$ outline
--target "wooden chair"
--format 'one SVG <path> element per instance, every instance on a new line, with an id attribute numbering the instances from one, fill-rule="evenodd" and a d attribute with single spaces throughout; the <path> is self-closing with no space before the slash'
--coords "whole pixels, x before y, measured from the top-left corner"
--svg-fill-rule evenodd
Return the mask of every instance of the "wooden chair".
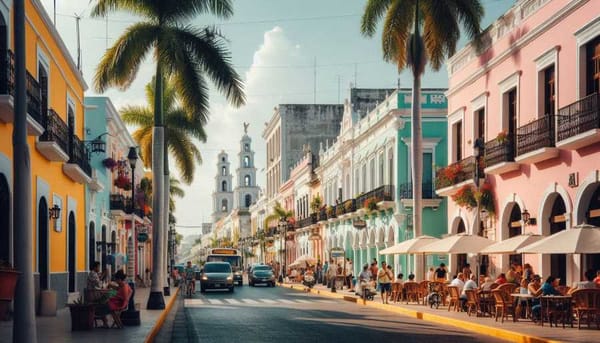
<path id="1" fill-rule="evenodd" d="M 113 322 L 112 327 L 121 328 L 123 328 L 123 324 L 120 317 L 122 312 L 126 311 L 128 308 L 129 301 L 133 293 L 134 292 L 130 291 L 121 308 L 115 310 L 111 310 L 110 313 L 111 317 L 113 318 Z"/>
<path id="2" fill-rule="evenodd" d="M 490 286 L 490 290 L 493 290 L 495 289 L 500 285 L 496 283 L 492 283 Z"/>
<path id="3" fill-rule="evenodd" d="M 494 288 L 505 292 L 510 298 L 510 294 L 514 293 L 516 288 L 517 290 L 519 286 L 516 285 L 512 283 L 506 283 L 500 285 L 496 288 Z"/>
<path id="4" fill-rule="evenodd" d="M 450 311 L 453 307 L 455 311 L 460 311 L 460 295 L 459 288 L 456 286 L 449 286 L 447 287 L 450 299 L 449 302 L 448 307 L 448 311 Z"/>
<path id="5" fill-rule="evenodd" d="M 393 302 L 397 302 L 401 300 L 402 296 L 403 288 L 403 284 L 396 282 L 391 284 L 391 299 Z"/>
<path id="6" fill-rule="evenodd" d="M 405 292 L 406 301 L 407 305 L 410 300 L 417 302 L 418 305 L 419 303 L 419 284 L 415 282 L 405 282 L 403 286 Z"/>
<path id="7" fill-rule="evenodd" d="M 480 306 L 479 304 L 479 300 L 477 294 L 475 290 L 465 290 L 465 292 L 467 299 L 466 306 L 467 304 L 467 313 L 470 317 L 472 311 L 477 315 L 479 314 L 478 310 Z"/>
<path id="8" fill-rule="evenodd" d="M 572 293 L 573 307 L 573 311 L 576 316 L 578 324 L 578 328 L 580 330 L 582 318 L 586 320 L 588 328 L 590 327 L 590 322 L 595 320 L 597 328 L 600 328 L 600 289 L 577 289 Z"/>
<path id="9" fill-rule="evenodd" d="M 495 300 L 495 319 L 497 322 L 498 316 L 501 316 L 501 322 L 504 323 L 504 318 L 508 318 L 508 315 L 511 315 L 513 317 L 513 321 L 517 322 L 516 321 L 515 307 L 508 294 L 504 291 L 500 289 L 491 290 Z"/>
<path id="10" fill-rule="evenodd" d="M 430 281 L 425 280 L 420 282 L 419 283 L 419 297 L 424 305 L 427 305 L 427 299 L 426 299 L 429 292 L 429 283 Z"/>

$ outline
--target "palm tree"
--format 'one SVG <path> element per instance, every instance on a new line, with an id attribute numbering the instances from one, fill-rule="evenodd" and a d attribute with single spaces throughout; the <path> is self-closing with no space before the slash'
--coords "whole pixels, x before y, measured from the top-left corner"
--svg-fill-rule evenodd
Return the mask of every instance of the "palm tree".
<path id="1" fill-rule="evenodd" d="M 286 263 L 285 238 L 287 234 L 287 226 L 293 219 L 294 214 L 292 210 L 287 210 L 277 201 L 273 208 L 273 212 L 264 219 L 264 227 L 266 231 L 268 228 L 268 223 L 271 221 L 276 220 L 280 223 L 285 223 L 286 225 L 283 232 L 280 232 L 283 242 L 283 249 L 282 268 L 281 272 L 284 273 L 286 269 L 285 265 Z"/>
<path id="2" fill-rule="evenodd" d="M 180 198 L 184 198 L 185 194 L 184 190 L 180 186 L 180 181 L 173 177 L 170 177 L 169 196 L 169 223 L 173 224 L 176 223 L 176 219 L 172 214 L 175 210 L 175 197 Z M 143 194 L 145 199 L 152 199 L 152 182 L 150 178 L 144 177 L 140 182 L 139 191 L 136 191 L 136 194 Z"/>
<path id="3" fill-rule="evenodd" d="M 165 137 L 168 150 L 174 159 L 181 178 L 187 184 L 192 183 L 197 164 L 201 164 L 202 158 L 200 151 L 191 139 L 195 138 L 204 143 L 207 137 L 200 119 L 181 106 L 172 78 L 165 78 L 163 93 L 163 99 L 165 127 Z M 139 127 L 133 132 L 133 137 L 140 147 L 141 154 L 146 168 L 151 168 L 152 162 L 152 147 L 154 119 L 153 109 L 148 105 L 132 105 L 123 107 L 120 111 L 121 116 L 125 123 Z M 155 77 L 151 82 L 146 85 L 146 99 L 149 105 L 154 103 L 155 93 Z"/>
<path id="4" fill-rule="evenodd" d="M 479 0 L 368 0 L 361 22 L 361 32 L 365 35 L 371 37 L 375 34 L 378 22 L 384 17 L 382 37 L 383 60 L 395 63 L 400 71 L 409 66 L 413 75 L 412 98 L 411 138 L 412 152 L 413 224 L 415 237 L 422 235 L 422 137 L 420 103 L 421 77 L 428 60 L 433 70 L 439 70 L 445 59 L 455 53 L 461 30 L 460 25 L 465 29 L 470 39 L 478 38 L 481 32 L 480 22 L 485 12 Z M 422 272 L 422 268 L 414 267 L 418 273 Z M 422 26 L 423 35 L 419 34 Z"/>
<path id="5" fill-rule="evenodd" d="M 152 161 L 154 195 L 153 200 L 155 237 L 153 246 L 153 265 L 156 270 L 152 274 L 152 287 L 147 305 L 147 309 L 164 309 L 162 276 L 165 275 L 166 250 L 164 246 L 168 218 L 166 204 L 168 172 L 168 164 L 165 158 L 164 122 L 162 97 L 163 89 L 163 76 L 167 75 L 171 76 L 180 95 L 182 105 L 201 120 L 204 125 L 209 115 L 208 90 L 205 74 L 211 79 L 218 90 L 223 93 L 232 105 L 241 107 L 245 102 L 241 79 L 230 63 L 230 57 L 222 36 L 219 31 L 208 27 L 198 29 L 185 23 L 200 14 L 212 14 L 222 18 L 229 18 L 233 13 L 231 0 L 182 0 L 178 1 L 164 0 L 99 0 L 90 13 L 94 16 L 105 16 L 110 12 L 124 11 L 143 18 L 141 22 L 131 25 L 125 32 L 105 54 L 97 68 L 94 80 L 94 85 L 97 91 L 102 92 L 113 86 L 125 89 L 132 83 L 142 62 L 151 50 L 156 63 L 155 95 Z"/>

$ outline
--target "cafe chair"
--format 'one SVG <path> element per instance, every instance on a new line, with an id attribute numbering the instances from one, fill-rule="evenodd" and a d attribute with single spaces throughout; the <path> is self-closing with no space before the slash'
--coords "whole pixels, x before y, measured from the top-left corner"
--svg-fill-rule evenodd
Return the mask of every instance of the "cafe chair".
<path id="1" fill-rule="evenodd" d="M 467 299 L 466 305 L 467 307 L 467 313 L 470 317 L 471 316 L 471 312 L 473 312 L 477 315 L 478 315 L 478 311 L 479 305 L 478 297 L 475 290 L 465 290 L 465 292 Z"/>
<path id="2" fill-rule="evenodd" d="M 511 300 L 509 295 L 504 291 L 500 289 L 495 289 L 491 291 L 495 301 L 495 320 L 497 321 L 498 317 L 501 316 L 501 322 L 504 323 L 504 318 L 508 318 L 508 315 L 511 315 L 513 317 L 513 321 L 516 321 L 516 317 L 514 304 Z"/>
<path id="3" fill-rule="evenodd" d="M 591 321 L 596 321 L 596 327 L 600 329 L 600 289 L 577 289 L 572 293 L 573 307 L 573 311 L 577 319 L 579 330 L 581 327 L 581 322 L 584 318 L 589 329 Z"/>
<path id="4" fill-rule="evenodd" d="M 123 328 L 123 324 L 120 317 L 121 317 L 122 312 L 126 311 L 128 308 L 129 301 L 131 296 L 132 296 L 133 292 L 130 292 L 127 298 L 124 302 L 122 307 L 118 309 L 110 311 L 110 314 L 113 319 L 113 323 L 111 327 L 115 327 L 120 329 Z"/>
<path id="5" fill-rule="evenodd" d="M 448 307 L 448 311 L 450 311 L 453 307 L 454 311 L 455 311 L 459 312 L 461 307 L 460 304 L 460 297 L 459 288 L 456 286 L 449 286 L 447 287 L 450 298 L 450 299 Z"/>
<path id="6" fill-rule="evenodd" d="M 406 301 L 407 305 L 409 301 L 414 301 L 418 304 L 420 303 L 419 299 L 419 284 L 415 282 L 405 282 L 403 288 L 404 286 Z"/>

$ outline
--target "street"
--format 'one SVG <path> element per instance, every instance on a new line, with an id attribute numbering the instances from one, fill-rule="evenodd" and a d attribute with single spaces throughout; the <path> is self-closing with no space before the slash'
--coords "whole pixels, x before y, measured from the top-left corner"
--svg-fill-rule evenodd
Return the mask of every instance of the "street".
<path id="1" fill-rule="evenodd" d="M 427 342 L 436 341 L 443 337 L 446 342 L 500 342 L 500 340 L 484 336 L 475 338 L 471 333 L 447 326 L 428 323 L 396 314 L 357 305 L 346 301 L 318 296 L 284 288 L 250 287 L 246 284 L 242 287 L 236 287 L 234 294 L 218 291 L 209 291 L 204 294 L 197 293 L 190 299 L 185 299 L 179 311 L 185 312 L 185 325 L 191 342 L 389 342 L 401 339 L 404 342 Z M 173 342 L 185 342 L 181 331 L 173 334 Z"/>

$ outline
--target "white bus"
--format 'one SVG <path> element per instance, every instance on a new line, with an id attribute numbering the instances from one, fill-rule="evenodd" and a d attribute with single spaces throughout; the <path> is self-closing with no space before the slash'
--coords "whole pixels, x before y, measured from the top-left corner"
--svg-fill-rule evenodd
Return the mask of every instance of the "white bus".
<path id="1" fill-rule="evenodd" d="M 243 278 L 242 273 L 243 269 L 242 262 L 242 257 L 240 251 L 236 249 L 232 248 L 210 248 L 207 255 L 206 262 L 227 262 L 231 265 L 234 276 L 234 282 L 241 286 L 243 283 Z"/>

